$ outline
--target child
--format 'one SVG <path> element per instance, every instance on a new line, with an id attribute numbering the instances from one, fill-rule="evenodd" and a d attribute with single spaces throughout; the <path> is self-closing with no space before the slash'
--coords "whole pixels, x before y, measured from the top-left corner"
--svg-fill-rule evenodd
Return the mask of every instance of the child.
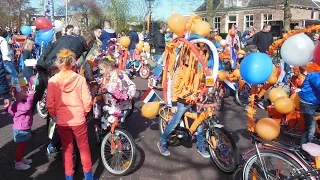
<path id="1" fill-rule="evenodd" d="M 57 130 L 60 138 L 63 150 L 63 155 L 66 180 L 72 180 L 74 172 L 73 167 L 73 160 L 72 156 L 73 152 L 73 141 L 74 135 L 81 155 L 81 160 L 85 177 L 85 180 L 93 180 L 92 165 L 90 149 L 88 141 L 88 136 L 86 120 L 86 116 L 92 107 L 92 98 L 86 82 L 86 79 L 73 71 L 73 67 L 76 61 L 76 56 L 71 50 L 63 49 L 57 54 L 56 65 L 59 69 L 61 71 L 49 79 L 47 95 L 47 107 L 48 111 L 52 117 L 56 117 Z"/>
<path id="2" fill-rule="evenodd" d="M 306 76 L 306 77 L 301 86 L 301 91 L 299 92 L 300 102 L 300 108 L 304 118 L 306 126 L 305 130 L 301 137 L 301 144 L 304 144 L 312 141 L 315 131 L 316 127 L 315 114 L 316 110 L 320 107 L 320 72 L 314 72 L 316 71 L 312 72 L 309 72 Z"/>
<path id="3" fill-rule="evenodd" d="M 131 100 L 132 100 L 136 92 L 136 86 L 129 78 L 126 73 L 117 69 L 116 68 L 114 62 L 110 61 L 103 61 L 99 63 L 100 72 L 102 75 L 102 79 L 100 91 L 101 89 L 102 91 L 106 90 L 114 95 L 112 97 L 109 93 L 104 95 L 104 100 L 107 105 L 108 103 L 110 107 L 109 109 L 113 111 L 108 112 L 114 116 L 118 116 L 122 123 L 125 119 L 125 114 L 128 110 L 133 108 L 132 107 Z M 122 101 L 118 101 L 117 99 L 121 100 Z M 126 111 L 125 113 L 122 112 Z"/>
<path id="4" fill-rule="evenodd" d="M 221 65 L 222 66 L 221 69 L 225 71 L 230 73 L 232 72 L 232 68 L 230 60 L 231 59 L 230 55 L 226 54 L 222 56 L 222 60 Z"/>
<path id="5" fill-rule="evenodd" d="M 242 60 L 243 60 L 246 55 L 246 52 L 243 50 L 239 50 L 237 53 L 237 63 L 240 64 Z"/>
<path id="6" fill-rule="evenodd" d="M 31 91 L 27 94 L 23 91 L 21 91 L 21 89 L 18 84 L 17 87 L 14 91 L 14 96 L 16 101 L 11 105 L 8 107 L 8 111 L 13 117 L 13 132 L 14 140 L 17 144 L 17 147 L 15 157 L 15 169 L 18 170 L 26 170 L 30 168 L 30 164 L 32 163 L 32 159 L 24 159 L 23 157 L 26 146 L 26 142 L 31 138 L 31 128 L 33 121 L 33 116 L 31 108 L 33 100 L 34 93 L 35 92 Z"/>
<path id="7" fill-rule="evenodd" d="M 32 40 L 28 39 L 27 39 L 26 43 L 25 43 L 23 52 L 22 56 L 23 60 L 24 61 L 28 59 L 34 59 L 32 52 L 33 46 L 34 46 L 34 42 Z M 22 69 L 23 75 L 28 83 L 29 81 L 30 83 L 30 79 L 34 74 L 35 76 L 35 72 L 33 68 L 31 67 L 23 66 L 23 71 Z"/>

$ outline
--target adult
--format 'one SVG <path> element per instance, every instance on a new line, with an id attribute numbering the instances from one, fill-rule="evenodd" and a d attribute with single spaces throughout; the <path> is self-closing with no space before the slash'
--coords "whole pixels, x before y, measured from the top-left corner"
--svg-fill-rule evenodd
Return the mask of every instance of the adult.
<path id="1" fill-rule="evenodd" d="M 263 27 L 263 29 L 259 32 L 256 33 L 253 40 L 253 44 L 255 44 L 258 48 L 259 52 L 264 53 L 266 53 L 269 48 L 269 47 L 273 42 L 273 37 L 270 31 L 271 31 L 271 25 L 267 24 L 266 23 Z"/>
<path id="2" fill-rule="evenodd" d="M 159 28 L 155 25 L 157 27 L 153 28 L 156 29 L 155 34 L 154 32 L 153 43 L 155 51 L 155 55 L 156 65 L 153 71 L 153 74 L 155 78 L 157 81 L 157 83 L 159 79 L 160 81 L 160 77 L 162 70 L 162 62 L 161 58 L 165 50 L 166 43 L 165 42 L 165 36 L 164 34 L 166 30 L 166 24 L 162 23 Z"/>
<path id="3" fill-rule="evenodd" d="M 129 26 L 129 36 L 130 42 L 129 49 L 130 53 L 130 57 L 133 61 L 133 54 L 137 43 L 139 43 L 139 38 L 138 33 L 134 30 L 132 26 Z"/>
<path id="4" fill-rule="evenodd" d="M 67 25 L 67 28 L 66 26 L 65 31 L 66 35 L 73 35 L 74 26 L 72 25 Z"/>
<path id="5" fill-rule="evenodd" d="M 81 32 L 79 27 L 75 27 L 73 31 L 73 35 L 77 37 L 81 36 Z"/>
<path id="6" fill-rule="evenodd" d="M 106 51 L 108 47 L 108 43 L 111 38 L 117 38 L 116 32 L 111 28 L 111 22 L 107 20 L 104 23 L 104 28 L 101 35 L 100 39 L 102 42 L 102 50 L 105 51 Z"/>
<path id="7" fill-rule="evenodd" d="M 10 104 L 10 87 L 7 80 L 6 75 L 6 70 L 5 70 L 3 61 L 0 55 L 0 97 L 4 99 L 4 107 L 7 108 Z M 0 53 L 1 55 L 1 51 Z"/>
<path id="8" fill-rule="evenodd" d="M 253 44 L 253 41 L 255 33 L 255 28 L 252 26 L 251 26 L 245 31 L 244 31 L 243 35 L 241 37 L 241 42 L 244 46 L 248 46 Z"/>
<path id="9" fill-rule="evenodd" d="M 57 53 L 62 49 L 69 49 L 73 51 L 76 55 L 76 59 L 79 59 L 83 53 L 91 48 L 95 39 L 93 35 L 90 33 L 85 33 L 84 36 L 85 42 L 82 42 L 79 38 L 72 36 L 68 35 L 66 36 L 62 36 L 55 42 L 47 46 L 44 50 L 40 58 L 37 63 L 38 79 L 39 84 L 36 87 L 36 92 L 34 96 L 34 100 L 32 109 L 35 110 L 37 102 L 41 99 L 45 90 L 47 86 L 48 79 L 50 76 L 50 71 L 54 70 L 56 58 Z"/>
<path id="10" fill-rule="evenodd" d="M 12 61 L 12 57 L 11 57 L 9 48 L 8 43 L 5 38 L 8 36 L 7 31 L 3 29 L 0 29 L 0 46 L 2 57 L 3 62 L 5 69 L 11 76 L 11 83 L 14 84 L 18 82 L 18 73 L 16 70 L 14 65 Z"/>
<path id="11" fill-rule="evenodd" d="M 319 33 L 315 33 L 313 37 L 313 41 L 315 46 L 319 43 L 319 37 L 320 37 Z"/>

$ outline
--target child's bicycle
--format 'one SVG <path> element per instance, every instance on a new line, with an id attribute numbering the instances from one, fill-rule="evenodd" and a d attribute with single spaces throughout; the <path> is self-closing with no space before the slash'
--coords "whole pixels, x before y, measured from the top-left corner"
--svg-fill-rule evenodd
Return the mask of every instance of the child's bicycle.
<path id="1" fill-rule="evenodd" d="M 231 173 L 237 168 L 238 162 L 238 154 L 236 145 L 230 134 L 225 130 L 223 125 L 219 121 L 216 116 L 214 112 L 216 107 L 214 95 L 212 94 L 206 96 L 205 100 L 201 103 L 197 104 L 198 113 L 192 113 L 191 111 L 184 113 L 184 118 L 171 134 L 169 137 L 169 145 L 174 146 L 180 145 L 180 141 L 191 141 L 193 136 L 194 131 L 200 124 L 204 123 L 208 126 L 205 132 L 207 145 L 209 146 L 210 155 L 217 166 L 223 171 L 227 173 Z M 164 132 L 166 126 L 172 118 L 171 107 L 169 106 L 162 106 L 159 111 L 159 127 L 161 134 Z M 189 119 L 194 121 L 189 125 Z"/>
<path id="2" fill-rule="evenodd" d="M 131 172 L 135 164 L 136 158 L 136 145 L 134 140 L 130 133 L 123 128 L 120 123 L 122 119 L 120 119 L 108 113 L 111 106 L 105 105 L 102 107 L 101 120 L 101 127 L 95 125 L 96 136 L 98 143 L 101 142 L 101 159 L 105 168 L 112 174 L 119 176 L 123 176 Z M 95 95 L 100 96 L 106 94 L 110 94 L 114 99 L 118 99 L 111 94 L 111 93 L 107 91 L 102 92 Z M 122 114 L 121 118 L 126 118 L 126 114 L 130 113 L 131 110 L 125 110 Z"/>
<path id="3" fill-rule="evenodd" d="M 129 77 L 131 77 L 138 73 L 142 79 L 147 79 L 149 77 L 150 73 L 150 68 L 148 64 L 147 65 L 147 60 L 140 61 L 138 60 L 131 60 L 127 61 L 126 67 Z"/>
<path id="4" fill-rule="evenodd" d="M 266 180 L 273 179 L 286 180 L 309 179 L 313 180 L 320 179 L 320 146 L 316 144 L 311 143 L 305 144 L 301 147 L 287 141 L 280 140 L 274 141 L 267 141 L 262 139 L 251 133 L 251 137 L 254 148 L 250 149 L 243 157 L 244 165 L 239 167 L 234 175 L 234 179 L 253 180 L 261 179 Z"/>

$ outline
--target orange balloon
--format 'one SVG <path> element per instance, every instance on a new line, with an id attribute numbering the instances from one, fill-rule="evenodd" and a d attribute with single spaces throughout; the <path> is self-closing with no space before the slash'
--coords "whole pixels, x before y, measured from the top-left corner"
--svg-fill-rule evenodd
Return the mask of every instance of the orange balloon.
<path id="1" fill-rule="evenodd" d="M 222 38 L 221 36 L 215 36 L 215 41 L 219 42 L 223 39 Z"/>
<path id="2" fill-rule="evenodd" d="M 126 36 L 122 37 L 119 39 L 119 41 L 120 45 L 124 47 L 124 48 L 128 48 L 130 44 L 130 38 Z"/>
<path id="3" fill-rule="evenodd" d="M 269 98 L 272 103 L 273 103 L 275 102 L 277 98 L 284 97 L 288 97 L 287 93 L 282 89 L 280 88 L 274 88 L 270 90 L 269 94 Z"/>
<path id="4" fill-rule="evenodd" d="M 186 21 L 184 17 L 180 14 L 174 14 L 172 15 L 171 15 L 168 21 L 168 25 L 171 31 L 179 37 L 183 36 L 184 34 L 185 29 L 186 25 Z"/>
<path id="5" fill-rule="evenodd" d="M 233 72 L 233 75 L 238 78 L 240 78 L 241 77 L 240 72 L 240 70 L 239 69 L 235 69 Z"/>
<path id="6" fill-rule="evenodd" d="M 142 116 L 148 118 L 148 119 L 152 119 L 153 118 L 157 116 L 155 115 L 158 115 L 160 107 L 160 102 L 149 102 L 147 103 L 142 106 L 141 112 Z"/>
<path id="7" fill-rule="evenodd" d="M 293 93 L 290 97 L 291 100 L 293 101 L 295 108 L 299 109 L 300 107 L 300 98 L 298 94 L 299 93 Z"/>
<path id="8" fill-rule="evenodd" d="M 286 97 L 280 97 L 279 99 L 278 97 L 274 103 L 274 106 L 277 111 L 282 114 L 287 114 L 293 111 L 294 109 L 294 104 L 292 100 L 290 98 Z"/>
<path id="9" fill-rule="evenodd" d="M 224 71 L 218 71 L 218 76 L 219 80 L 224 81 L 227 77 L 227 73 Z"/>
<path id="10" fill-rule="evenodd" d="M 137 44 L 136 45 L 136 49 L 140 51 L 142 51 L 143 45 L 144 44 L 139 43 Z"/>
<path id="11" fill-rule="evenodd" d="M 144 50 L 147 52 L 151 51 L 150 50 L 150 45 L 147 43 L 145 43 L 144 46 Z"/>
<path id="12" fill-rule="evenodd" d="M 255 127 L 255 131 L 258 135 L 261 138 L 265 140 L 272 140 L 278 137 L 280 133 L 280 124 L 274 120 L 270 118 L 262 118 L 256 123 Z"/>
<path id="13" fill-rule="evenodd" d="M 276 83 L 278 78 L 274 75 L 271 75 L 269 79 L 266 81 L 271 84 L 275 84 Z"/>
<path id="14" fill-rule="evenodd" d="M 195 23 L 193 29 L 192 28 L 192 33 L 202 36 L 206 36 L 209 35 L 210 31 L 210 26 L 208 22 L 203 21 L 199 21 Z"/>

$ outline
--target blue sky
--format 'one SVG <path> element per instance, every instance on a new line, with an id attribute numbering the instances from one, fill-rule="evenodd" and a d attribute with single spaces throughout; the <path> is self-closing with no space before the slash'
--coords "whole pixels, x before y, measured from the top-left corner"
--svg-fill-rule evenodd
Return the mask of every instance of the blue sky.
<path id="1" fill-rule="evenodd" d="M 173 7 L 174 13 L 187 14 L 189 14 L 202 4 L 205 1 L 203 0 L 190 0 L 188 1 L 192 1 L 192 6 L 187 5 L 183 6 L 181 6 L 181 5 L 184 0 L 176 0 L 176 1 L 180 1 L 180 3 L 174 4 L 171 3 L 175 0 L 158 0 L 162 2 L 161 3 L 153 8 L 153 17 L 156 19 L 166 19 L 171 15 L 172 9 Z M 34 7 L 40 7 L 41 0 L 30 0 L 31 5 Z M 55 3 L 58 4 L 62 5 L 63 4 L 63 0 L 54 0 Z M 55 5 L 56 7 L 58 6 L 56 5 Z"/>

